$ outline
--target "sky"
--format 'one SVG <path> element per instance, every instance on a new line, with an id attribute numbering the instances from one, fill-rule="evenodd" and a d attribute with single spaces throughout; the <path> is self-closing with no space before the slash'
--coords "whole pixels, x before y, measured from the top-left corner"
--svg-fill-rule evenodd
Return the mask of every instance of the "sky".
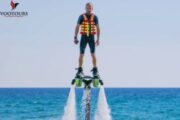
<path id="1" fill-rule="evenodd" d="M 94 6 L 94 13 L 98 16 L 101 29 L 100 46 L 96 47 L 97 63 L 101 77 L 104 81 L 106 87 L 180 87 L 180 6 L 180 0 L 174 0 L 118 0 L 109 1 L 99 0 L 91 0 Z M 79 45 L 73 45 L 74 31 L 79 15 L 85 12 L 85 3 L 90 1 L 84 0 L 50 0 L 52 1 L 46 0 L 13 0 L 19 3 L 15 11 L 28 11 L 28 16 L 20 18 L 10 18 L 0 16 L 0 87 L 69 87 L 71 81 L 74 77 L 76 72 L 74 68 L 78 67 Z M 89 48 L 87 47 L 83 66 L 85 75 L 91 75 L 92 66 Z M 10 0 L 0 0 L 0 11 L 11 11 L 10 5 Z M 78 37 L 80 40 L 80 35 Z"/>

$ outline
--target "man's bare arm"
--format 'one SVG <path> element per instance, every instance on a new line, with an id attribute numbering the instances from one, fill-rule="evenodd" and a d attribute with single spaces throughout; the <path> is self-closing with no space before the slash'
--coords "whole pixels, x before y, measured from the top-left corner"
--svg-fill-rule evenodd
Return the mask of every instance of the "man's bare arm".
<path id="1" fill-rule="evenodd" d="M 77 37 L 78 36 L 80 24 L 77 24 L 75 28 L 75 32 L 74 41 L 75 44 L 79 44 L 77 43 L 79 42 Z"/>
<path id="2" fill-rule="evenodd" d="M 77 24 L 75 28 L 75 36 L 76 38 L 79 32 L 79 30 L 80 24 Z"/>
<path id="3" fill-rule="evenodd" d="M 100 40 L 99 42 L 100 38 L 100 28 L 98 24 L 97 26 L 97 38 L 96 45 L 99 45 L 100 44 Z"/>

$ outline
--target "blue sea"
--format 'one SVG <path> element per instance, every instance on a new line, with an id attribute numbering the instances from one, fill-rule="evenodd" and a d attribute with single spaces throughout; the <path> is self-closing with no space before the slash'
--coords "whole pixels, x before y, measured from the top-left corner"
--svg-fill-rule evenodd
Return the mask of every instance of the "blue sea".
<path id="1" fill-rule="evenodd" d="M 170 88 L 106 88 L 105 90 L 108 103 L 111 110 L 111 115 L 113 120 L 180 120 L 180 89 Z M 0 120 L 60 120 L 63 115 L 68 95 L 70 88 L 0 88 Z M 91 93 L 91 112 L 92 120 L 97 106 L 97 101 L 99 89 L 93 89 Z M 81 101 L 83 93 L 83 89 L 76 89 L 76 93 L 77 109 L 78 117 L 81 112 Z"/>

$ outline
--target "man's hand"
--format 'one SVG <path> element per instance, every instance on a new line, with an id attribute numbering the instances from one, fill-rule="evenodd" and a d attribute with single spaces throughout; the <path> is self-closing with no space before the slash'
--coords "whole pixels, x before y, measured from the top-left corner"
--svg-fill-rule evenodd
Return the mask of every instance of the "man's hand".
<path id="1" fill-rule="evenodd" d="M 96 46 L 99 46 L 100 44 L 99 38 L 98 40 L 96 40 L 95 44 L 96 42 Z"/>
<path id="2" fill-rule="evenodd" d="M 78 41 L 77 37 L 74 37 L 74 43 L 77 44 L 79 43 L 79 39 Z"/>

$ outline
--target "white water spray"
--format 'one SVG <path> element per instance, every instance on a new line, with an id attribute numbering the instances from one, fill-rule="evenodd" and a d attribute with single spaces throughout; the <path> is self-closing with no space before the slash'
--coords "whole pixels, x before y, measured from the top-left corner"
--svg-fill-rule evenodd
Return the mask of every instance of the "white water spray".
<path id="1" fill-rule="evenodd" d="M 98 101 L 97 110 L 95 116 L 95 120 L 112 120 L 109 107 L 108 106 L 105 93 L 104 88 L 102 85 L 100 88 Z"/>
<path id="2" fill-rule="evenodd" d="M 72 85 L 70 89 L 70 91 L 67 102 L 67 105 L 66 105 L 64 114 L 62 118 L 62 120 L 76 120 L 76 108 L 75 93 L 75 89 L 73 85 Z"/>
<path id="3" fill-rule="evenodd" d="M 84 90 L 83 89 L 83 94 L 81 102 L 81 107 L 80 120 L 84 120 L 85 116 L 85 113 L 86 101 L 87 92 Z"/>

